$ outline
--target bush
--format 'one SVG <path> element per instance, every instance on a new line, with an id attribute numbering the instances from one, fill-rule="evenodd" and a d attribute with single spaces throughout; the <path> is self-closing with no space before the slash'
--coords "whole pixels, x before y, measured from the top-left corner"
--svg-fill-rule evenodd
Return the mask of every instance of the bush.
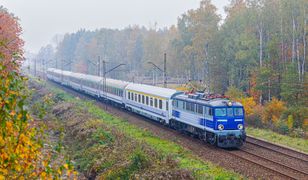
<path id="1" fill-rule="evenodd" d="M 264 126 L 261 119 L 261 115 L 263 111 L 263 107 L 260 105 L 256 105 L 255 108 L 254 108 L 252 113 L 246 116 L 246 120 L 247 124 L 251 125 L 252 126 L 260 128 L 264 127 Z"/>
<path id="2" fill-rule="evenodd" d="M 293 128 L 294 120 L 293 115 L 289 115 L 287 121 L 287 125 L 289 129 L 292 129 Z"/>
<path id="3" fill-rule="evenodd" d="M 284 111 L 287 109 L 284 102 L 279 100 L 275 98 L 273 98 L 272 101 L 269 102 L 265 105 L 264 110 L 262 114 L 262 122 L 265 124 L 267 124 L 273 127 L 278 125 L 279 121 L 280 118 Z"/>
<path id="4" fill-rule="evenodd" d="M 290 107 L 290 108 L 285 110 L 282 115 L 281 118 L 282 119 L 288 119 L 292 117 L 293 119 L 293 123 L 292 128 L 301 128 L 305 130 L 307 130 L 308 126 L 306 125 L 305 124 L 305 118 L 307 118 L 308 116 L 308 109 L 307 107 L 303 107 L 295 106 L 294 107 Z M 291 122 L 291 119 L 290 120 Z"/>
<path id="5" fill-rule="evenodd" d="M 284 134 L 285 135 L 289 134 L 289 130 L 290 130 L 287 123 L 284 121 L 279 121 L 278 124 L 277 129 L 280 134 Z"/>
<path id="6" fill-rule="evenodd" d="M 290 134 L 292 137 L 303 138 L 305 138 L 305 131 L 304 130 L 300 128 L 297 128 L 293 130 Z"/>
<path id="7" fill-rule="evenodd" d="M 254 97 L 246 97 L 248 98 L 243 98 L 236 100 L 239 101 L 244 107 L 245 111 L 245 115 L 248 116 L 253 114 L 254 113 L 254 109 L 255 109 L 257 105 L 253 98 Z"/>

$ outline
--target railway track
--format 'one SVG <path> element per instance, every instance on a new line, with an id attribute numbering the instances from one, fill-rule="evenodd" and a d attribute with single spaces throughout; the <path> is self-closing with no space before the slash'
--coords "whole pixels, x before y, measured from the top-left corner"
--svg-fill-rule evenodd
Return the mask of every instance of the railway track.
<path id="1" fill-rule="evenodd" d="M 305 152 L 300 152 L 296 150 L 292 149 L 279 145 L 271 143 L 261 139 L 256 138 L 251 136 L 247 136 L 246 143 L 252 144 L 259 147 L 273 151 L 274 151 L 279 154 L 293 158 L 303 162 L 308 163 L 308 154 L 304 153 Z"/>
<path id="2" fill-rule="evenodd" d="M 308 154 L 286 147 L 268 142 L 254 137 L 248 136 L 247 138 L 246 145 L 239 150 L 241 151 L 231 153 L 241 158 L 243 158 L 254 163 L 280 174 L 288 178 L 293 179 L 308 179 Z"/>
<path id="3" fill-rule="evenodd" d="M 246 161 L 248 161 L 261 167 L 267 169 L 288 179 L 307 179 L 308 175 L 307 171 L 297 169 L 297 168 L 284 164 L 272 159 L 249 151 L 250 150 L 244 149 L 240 149 L 239 151 L 235 151 L 229 152 L 231 154 L 237 157 Z M 306 168 L 308 167 L 307 165 Z"/>
<path id="4" fill-rule="evenodd" d="M 308 179 L 308 163 L 307 161 L 308 155 L 300 152 L 251 137 L 247 137 L 247 142 L 241 149 L 235 150 L 226 150 L 214 147 L 204 143 L 199 140 L 186 135 L 143 117 L 123 110 L 107 104 L 108 108 L 108 112 L 125 119 L 131 123 L 142 128 L 146 128 L 161 138 L 171 140 L 183 146 L 191 151 L 202 159 L 207 161 L 211 161 L 227 169 L 233 170 L 249 178 L 256 179 Z M 51 84 L 61 88 L 64 90 L 81 98 L 88 99 L 91 97 L 66 87 L 61 86 L 58 84 L 51 82 Z M 102 108 L 107 107 L 104 103 L 97 101 L 96 104 Z"/>

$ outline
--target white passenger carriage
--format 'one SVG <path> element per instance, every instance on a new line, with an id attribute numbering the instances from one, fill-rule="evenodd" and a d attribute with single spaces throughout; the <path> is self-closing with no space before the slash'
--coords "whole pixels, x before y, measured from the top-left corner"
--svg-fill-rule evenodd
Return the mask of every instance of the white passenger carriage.
<path id="1" fill-rule="evenodd" d="M 129 83 L 125 89 L 126 91 L 126 96 L 125 100 L 126 108 L 134 112 L 164 123 L 169 124 L 169 121 L 172 117 L 172 98 L 177 95 L 181 93 L 173 89 L 164 88 L 160 87 L 153 86 L 141 84 Z"/>
<path id="2" fill-rule="evenodd" d="M 58 69 L 49 68 L 47 77 L 52 80 L 61 84 L 86 93 L 93 96 L 100 98 L 105 98 L 113 102 L 120 104 L 124 106 L 123 102 L 124 94 L 125 87 L 128 85 L 128 82 L 117 80 L 107 78 L 106 81 L 105 91 L 103 91 L 104 87 L 103 80 L 103 78 L 101 77 L 79 73 L 74 73 L 74 72 L 58 70 Z"/>

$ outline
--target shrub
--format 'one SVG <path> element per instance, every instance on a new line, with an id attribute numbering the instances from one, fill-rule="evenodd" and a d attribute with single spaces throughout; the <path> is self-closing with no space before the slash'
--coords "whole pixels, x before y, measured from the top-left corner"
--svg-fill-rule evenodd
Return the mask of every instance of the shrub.
<path id="1" fill-rule="evenodd" d="M 244 107 L 245 111 L 245 115 L 248 116 L 253 114 L 254 113 L 254 109 L 255 109 L 257 105 L 253 98 L 254 97 L 246 97 L 248 98 L 243 98 L 236 100 L 240 102 L 241 102 Z"/>
<path id="2" fill-rule="evenodd" d="M 293 123 L 292 128 L 298 128 L 307 129 L 307 125 L 305 125 L 305 118 L 307 118 L 308 116 L 308 108 L 306 107 L 294 106 L 289 108 L 284 111 L 281 117 L 281 119 L 287 119 L 292 118 L 289 116 L 292 116 L 293 120 Z M 291 119 L 290 120 L 291 122 Z"/>
<path id="3" fill-rule="evenodd" d="M 273 126 L 273 125 L 277 127 L 280 118 L 283 112 L 287 109 L 284 102 L 279 100 L 275 98 L 273 98 L 272 101 L 269 102 L 265 105 L 264 110 L 262 114 L 262 122 L 265 124 L 269 124 L 267 125 Z"/>
<path id="4" fill-rule="evenodd" d="M 306 137 L 305 136 L 305 131 L 301 128 L 297 128 L 293 130 L 290 135 L 293 137 L 302 138 Z"/>
<path id="5" fill-rule="evenodd" d="M 254 108 L 252 113 L 246 116 L 246 122 L 250 125 L 255 127 L 262 128 L 263 126 L 262 120 L 261 119 L 261 115 L 263 111 L 263 107 L 260 105 L 256 105 L 255 108 Z"/>
<path id="6" fill-rule="evenodd" d="M 284 121 L 279 121 L 277 127 L 278 132 L 285 135 L 289 133 L 290 128 L 289 128 L 287 123 Z"/>
<path id="7" fill-rule="evenodd" d="M 287 121 L 287 125 L 289 129 L 292 129 L 293 127 L 294 122 L 293 115 L 289 115 Z"/>

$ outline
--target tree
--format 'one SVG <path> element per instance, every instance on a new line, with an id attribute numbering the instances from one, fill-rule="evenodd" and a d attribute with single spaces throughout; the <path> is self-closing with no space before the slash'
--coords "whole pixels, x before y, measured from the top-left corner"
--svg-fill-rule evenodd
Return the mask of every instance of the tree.
<path id="1" fill-rule="evenodd" d="M 39 127 L 36 127 L 26 107 L 26 99 L 28 92 L 26 88 L 26 78 L 21 75 L 20 69 L 23 56 L 22 45 L 23 47 L 23 41 L 20 37 L 22 30 L 16 17 L 1 6 L 0 9 L 0 179 L 33 179 L 37 178 L 41 179 L 52 178 L 59 178 L 62 173 L 62 169 L 50 166 L 51 152 L 42 152 L 42 141 L 41 137 L 43 136 Z M 61 173 L 59 175 L 57 171 Z"/>

